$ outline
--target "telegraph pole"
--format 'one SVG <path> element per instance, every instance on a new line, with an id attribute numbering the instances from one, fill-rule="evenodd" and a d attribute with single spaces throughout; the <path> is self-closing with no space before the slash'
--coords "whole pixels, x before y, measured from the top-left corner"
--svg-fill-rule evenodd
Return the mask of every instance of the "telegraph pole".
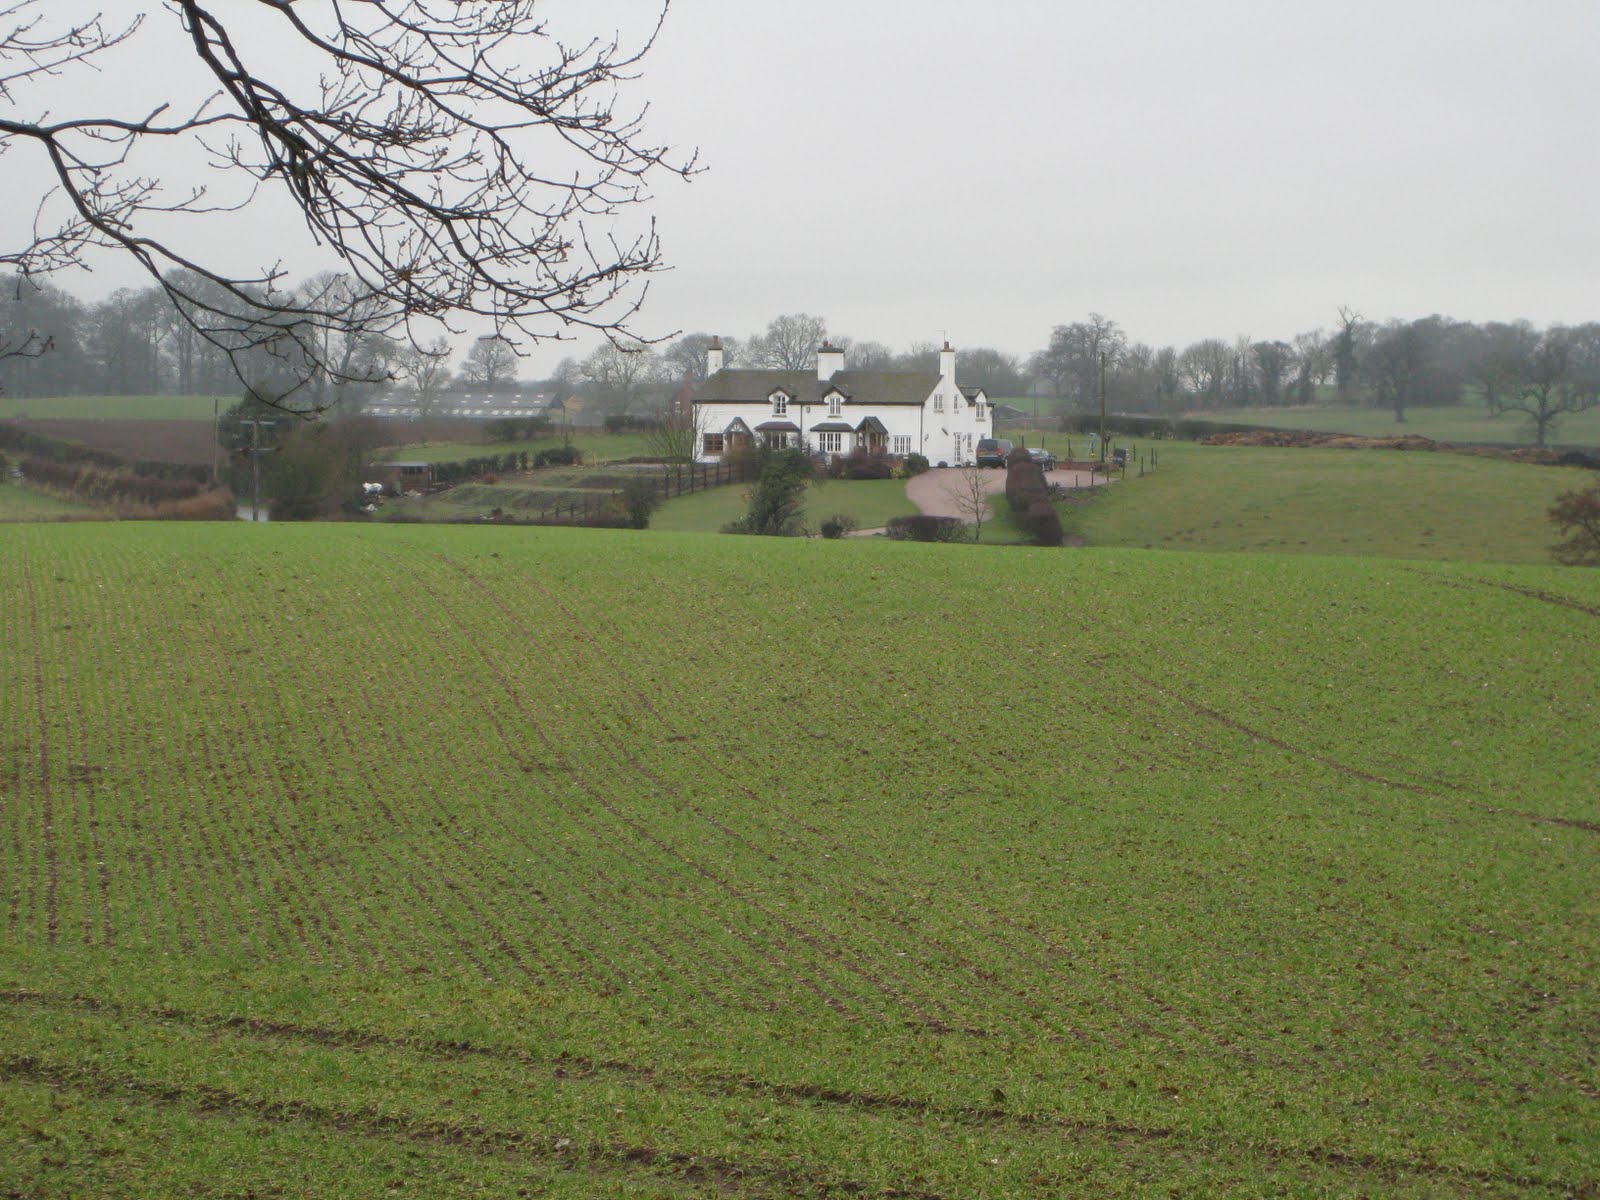
<path id="1" fill-rule="evenodd" d="M 277 424 L 276 420 L 267 421 L 247 418 L 239 423 L 252 427 L 252 441 L 250 449 L 252 460 L 252 488 L 251 519 L 253 524 L 259 520 L 259 511 L 260 459 L 262 453 L 274 451 L 276 447 L 261 448 L 259 430 L 264 425 L 270 428 Z"/>
<path id="2" fill-rule="evenodd" d="M 1107 356 L 1106 351 L 1101 351 L 1099 355 L 1100 376 L 1099 381 L 1100 416 L 1099 423 L 1099 455 L 1102 466 L 1106 458 L 1106 378 Z"/>

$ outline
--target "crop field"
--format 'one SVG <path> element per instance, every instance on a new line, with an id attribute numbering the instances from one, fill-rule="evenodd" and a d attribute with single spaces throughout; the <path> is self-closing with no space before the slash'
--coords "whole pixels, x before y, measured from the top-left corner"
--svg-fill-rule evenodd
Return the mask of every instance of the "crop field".
<path id="1" fill-rule="evenodd" d="M 807 541 L 552 529 L 399 526 L 65 524 L 0 527 L 0 1195 L 1053 1197 L 1065 1195 L 1538 1196 L 1600 1195 L 1600 571 L 1333 558 Z"/>

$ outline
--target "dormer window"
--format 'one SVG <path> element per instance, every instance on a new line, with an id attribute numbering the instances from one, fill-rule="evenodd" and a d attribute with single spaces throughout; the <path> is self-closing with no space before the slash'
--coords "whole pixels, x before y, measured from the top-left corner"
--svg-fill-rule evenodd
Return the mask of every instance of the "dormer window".
<path id="1" fill-rule="evenodd" d="M 829 397 L 828 402 L 828 413 L 831 418 L 837 418 L 841 416 L 842 399 L 839 395 L 835 394 Z"/>
<path id="2" fill-rule="evenodd" d="M 787 396 L 780 392 L 772 395 L 773 416 L 778 417 L 785 416 L 786 414 L 788 400 Z"/>

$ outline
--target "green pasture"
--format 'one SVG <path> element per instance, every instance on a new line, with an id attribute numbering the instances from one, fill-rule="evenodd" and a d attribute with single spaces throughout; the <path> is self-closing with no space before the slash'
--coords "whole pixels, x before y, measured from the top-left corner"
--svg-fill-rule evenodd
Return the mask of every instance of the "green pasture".
<path id="1" fill-rule="evenodd" d="M 1572 468 L 1543 467 L 1449 453 L 1208 446 L 1173 442 L 1134 443 L 1139 453 L 1158 453 L 1160 468 L 1140 479 L 1136 467 L 1088 504 L 1063 506 L 1063 522 L 1090 545 L 1175 549 L 1534 563 L 1547 563 L 1556 537 L 1545 512 L 1559 493 L 1588 485 L 1595 473 Z"/>
<path id="2" fill-rule="evenodd" d="M 351 525 L 62 524 L 0 527 L 0 828 L 0 1194 L 452 1196 L 1562 1196 L 1600 1191 L 1595 1015 L 1600 1008 L 1600 897 L 1597 892 L 1600 571 L 1292 555 L 1015 549 L 553 529 Z"/>
<path id="3" fill-rule="evenodd" d="M 212 420 L 214 400 L 223 414 L 238 401 L 238 396 L 180 396 L 176 395 L 120 396 L 21 397 L 0 395 L 0 419 L 19 417 L 38 419 L 77 419 Z"/>
<path id="4" fill-rule="evenodd" d="M 804 496 L 805 524 L 815 532 L 827 518 L 840 514 L 853 517 L 858 529 L 882 528 L 893 516 L 915 514 L 917 508 L 907 499 L 905 480 L 822 480 L 807 489 Z M 680 532 L 714 532 L 746 514 L 748 485 L 731 484 L 675 498 L 663 505 L 652 517 L 650 529 Z"/>
<path id="5" fill-rule="evenodd" d="M 62 499 L 11 480 L 0 473 L 0 522 L 48 521 L 77 516 L 95 515 L 97 510 L 90 506 Z"/>
<path id="6" fill-rule="evenodd" d="M 1474 442 L 1533 445 L 1533 436 L 1525 416 L 1511 411 L 1493 416 L 1482 402 L 1464 406 L 1408 408 L 1404 424 L 1396 421 L 1392 410 L 1325 405 L 1287 408 L 1252 408 L 1203 411 L 1187 415 L 1202 419 L 1289 429 L 1302 429 L 1377 437 L 1415 435 L 1443 441 Z M 1560 418 L 1551 440 L 1557 445 L 1600 446 L 1600 408 Z"/>

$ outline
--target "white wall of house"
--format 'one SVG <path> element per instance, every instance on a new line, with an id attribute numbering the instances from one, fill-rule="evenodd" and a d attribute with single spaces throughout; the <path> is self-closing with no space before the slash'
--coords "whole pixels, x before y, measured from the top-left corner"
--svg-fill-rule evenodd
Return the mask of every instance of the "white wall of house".
<path id="1" fill-rule="evenodd" d="M 854 432 L 815 432 L 815 425 L 844 422 L 853 430 L 869 417 L 874 417 L 886 428 L 888 452 L 897 455 L 920 452 L 933 464 L 964 465 L 974 462 L 977 441 L 992 436 L 992 413 L 985 397 L 976 403 L 965 396 L 955 382 L 955 352 L 946 345 L 940 356 L 940 379 L 922 404 L 875 404 L 869 395 L 839 404 L 838 415 L 832 415 L 825 395 L 822 402 L 803 403 L 791 396 L 780 413 L 769 396 L 746 402 L 695 402 L 698 461 L 715 463 L 722 455 L 705 447 L 705 434 L 721 434 L 737 419 L 752 431 L 771 421 L 789 421 L 800 428 L 799 439 L 812 452 L 849 454 L 866 440 Z M 844 353 L 826 345 L 818 350 L 818 380 L 827 380 L 844 367 Z M 708 355 L 709 370 L 721 369 L 721 348 Z"/>
<path id="2" fill-rule="evenodd" d="M 992 419 L 985 403 L 983 420 L 978 419 L 976 406 L 965 399 L 957 388 L 941 386 L 923 405 L 876 405 L 866 402 L 842 404 L 839 417 L 830 417 L 826 403 L 801 404 L 791 398 L 782 415 L 775 415 L 771 402 L 695 404 L 697 428 L 701 432 L 699 461 L 716 462 L 720 455 L 704 453 L 704 433 L 720 434 L 738 417 L 751 431 L 772 420 L 789 421 L 798 426 L 807 449 L 847 454 L 856 448 L 858 437 L 852 432 L 829 436 L 810 431 L 818 424 L 845 422 L 853 429 L 869 416 L 876 417 L 888 431 L 889 449 L 892 454 L 921 453 L 933 464 L 965 465 L 974 461 L 977 441 L 992 436 Z"/>

